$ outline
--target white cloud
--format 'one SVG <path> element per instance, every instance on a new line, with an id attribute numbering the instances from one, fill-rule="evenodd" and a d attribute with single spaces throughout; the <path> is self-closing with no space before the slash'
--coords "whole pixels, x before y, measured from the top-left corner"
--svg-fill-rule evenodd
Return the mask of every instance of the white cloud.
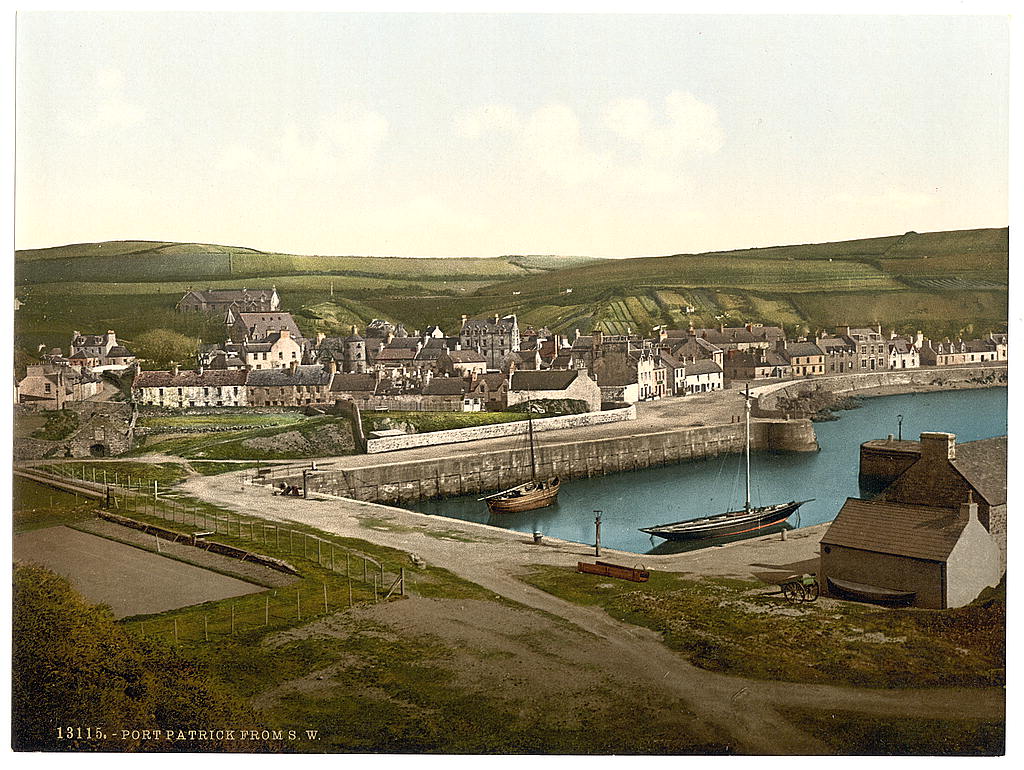
<path id="1" fill-rule="evenodd" d="M 336 181 L 367 171 L 375 161 L 390 132 L 389 122 L 384 116 L 359 103 L 347 103 L 320 117 L 307 126 L 291 123 L 283 127 L 276 138 L 268 139 L 260 148 L 237 144 L 226 147 L 216 161 L 216 169 L 227 172 L 254 172 L 267 180 L 279 182 L 292 180 L 327 179 Z"/>
<path id="2" fill-rule="evenodd" d="M 515 130 L 519 124 L 519 117 L 517 111 L 508 105 L 502 104 L 491 104 L 457 113 L 453 119 L 455 130 L 460 136 L 471 139 L 476 139 L 493 132 L 509 132 Z"/>

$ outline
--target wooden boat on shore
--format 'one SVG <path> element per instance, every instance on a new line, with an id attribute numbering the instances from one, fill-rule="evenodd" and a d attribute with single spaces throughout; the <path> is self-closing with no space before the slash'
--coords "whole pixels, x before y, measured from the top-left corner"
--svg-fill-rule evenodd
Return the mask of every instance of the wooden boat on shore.
<path id="1" fill-rule="evenodd" d="M 750 494 L 750 398 L 749 385 L 745 394 L 746 421 L 745 442 L 745 466 L 746 474 L 744 509 L 639 529 L 642 532 L 674 541 L 710 538 L 748 534 L 752 536 L 763 530 L 782 524 L 804 504 L 812 500 L 796 501 L 756 507 L 751 505 Z"/>
<path id="2" fill-rule="evenodd" d="M 916 598 L 916 592 L 875 586 L 849 581 L 826 577 L 829 593 L 835 596 L 869 602 L 889 604 L 909 604 Z"/>
<path id="3" fill-rule="evenodd" d="M 538 480 L 536 472 L 536 462 L 532 416 L 532 412 L 528 412 L 528 430 L 531 468 L 531 480 L 480 499 L 486 502 L 490 513 L 495 514 L 520 513 L 549 506 L 556 502 L 560 486 L 560 479 L 556 476 Z"/>

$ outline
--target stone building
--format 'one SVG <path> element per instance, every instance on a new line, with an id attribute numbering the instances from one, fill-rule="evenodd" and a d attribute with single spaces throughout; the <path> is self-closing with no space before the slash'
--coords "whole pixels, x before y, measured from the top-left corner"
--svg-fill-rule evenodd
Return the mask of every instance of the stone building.
<path id="1" fill-rule="evenodd" d="M 855 328 L 848 326 L 837 327 L 837 335 L 850 341 L 856 348 L 855 367 L 854 371 L 875 371 L 888 369 L 888 353 L 887 340 L 883 338 L 880 325 L 873 328 Z"/>
<path id="2" fill-rule="evenodd" d="M 781 339 L 777 344 L 776 351 L 788 362 L 791 375 L 799 377 L 819 376 L 825 373 L 825 355 L 819 347 L 811 342 L 801 341 L 789 343 Z"/>
<path id="3" fill-rule="evenodd" d="M 63 409 L 67 403 L 84 401 L 94 396 L 99 392 L 101 385 L 100 378 L 86 369 L 79 370 L 72 366 L 48 363 L 37 365 L 29 365 L 26 369 L 26 376 L 16 383 L 17 402 L 21 404 L 37 404 L 49 409 Z"/>
<path id="4" fill-rule="evenodd" d="M 584 401 L 588 406 L 588 411 L 601 411 L 602 390 L 594 380 L 590 378 L 585 370 L 547 370 L 545 371 L 518 371 L 513 373 L 507 394 L 507 403 L 509 407 L 522 402 L 550 399 L 567 399 Z"/>
<path id="5" fill-rule="evenodd" d="M 686 362 L 684 376 L 684 388 L 687 395 L 709 392 L 722 389 L 724 385 L 722 368 L 712 360 L 708 359 Z"/>
<path id="6" fill-rule="evenodd" d="M 465 350 L 476 350 L 485 357 L 488 369 L 499 370 L 503 359 L 509 352 L 520 350 L 521 340 L 517 317 L 513 314 L 502 317 L 496 314 L 490 319 L 470 319 L 466 316 L 462 315 L 462 325 L 459 336 L 461 348 Z"/>
<path id="7" fill-rule="evenodd" d="M 286 368 L 268 369 L 249 372 L 248 383 L 248 397 L 250 406 L 300 406 L 332 403 L 331 390 L 331 382 L 334 375 L 331 365 L 301 365 L 296 362 Z"/>
<path id="8" fill-rule="evenodd" d="M 939 609 L 962 606 L 971 602 L 987 587 L 998 585 L 1001 576 L 1000 551 L 992 536 L 979 519 L 979 506 L 969 498 L 955 507 L 919 505 L 885 500 L 871 501 L 849 498 L 821 540 L 819 580 L 831 595 L 850 598 L 900 599 L 917 607 Z"/>
<path id="9" fill-rule="evenodd" d="M 893 370 L 916 368 L 920 367 L 920 359 L 919 352 L 913 341 L 903 337 L 893 336 L 888 343 L 888 369 Z"/>
<path id="10" fill-rule="evenodd" d="M 169 371 L 143 371 L 138 374 L 132 388 L 133 399 L 140 405 L 174 408 L 237 406 L 246 406 L 248 402 L 247 382 L 248 372 L 244 370 L 181 370 L 176 367 Z"/>
<path id="11" fill-rule="evenodd" d="M 264 340 L 268 335 L 284 330 L 288 331 L 291 338 L 297 341 L 303 341 L 302 335 L 290 312 L 241 312 L 235 315 L 233 323 L 229 326 L 229 337 L 233 342 L 258 341 Z"/>
<path id="12" fill-rule="evenodd" d="M 276 287 L 272 287 L 269 291 L 265 289 L 215 289 L 199 290 L 189 289 L 176 305 L 175 309 L 179 312 L 191 312 L 208 314 L 221 313 L 236 315 L 242 312 L 276 312 L 280 306 L 280 298 L 276 291 Z"/>
<path id="13" fill-rule="evenodd" d="M 115 331 L 109 329 L 104 335 L 84 335 L 76 330 L 72 334 L 69 352 L 69 359 L 71 364 L 91 369 L 100 368 L 125 369 L 136 361 L 135 355 L 117 341 Z"/>

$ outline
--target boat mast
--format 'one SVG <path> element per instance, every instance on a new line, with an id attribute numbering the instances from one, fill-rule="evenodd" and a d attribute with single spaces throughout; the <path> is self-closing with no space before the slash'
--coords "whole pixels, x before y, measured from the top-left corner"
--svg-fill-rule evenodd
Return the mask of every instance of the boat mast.
<path id="1" fill-rule="evenodd" d="M 533 405 L 528 400 L 528 427 L 530 451 L 531 469 L 531 480 L 536 481 L 536 468 L 535 457 L 534 440 L 532 418 Z"/>
<path id="2" fill-rule="evenodd" d="M 745 403 L 745 499 L 744 510 L 749 512 L 751 507 L 750 494 L 750 416 L 751 408 L 750 401 L 749 382 L 744 393 Z"/>

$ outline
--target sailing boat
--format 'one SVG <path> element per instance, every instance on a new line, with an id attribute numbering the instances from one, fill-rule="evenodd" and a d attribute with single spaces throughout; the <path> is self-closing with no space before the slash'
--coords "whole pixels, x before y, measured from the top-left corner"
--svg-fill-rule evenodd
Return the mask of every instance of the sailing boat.
<path id="1" fill-rule="evenodd" d="M 742 510 L 639 529 L 645 533 L 674 541 L 709 538 L 754 533 L 783 523 L 804 504 L 812 500 L 798 501 L 755 507 L 751 505 L 750 494 L 750 422 L 751 398 L 748 385 L 744 394 L 746 418 L 745 443 L 745 502 Z"/>
<path id="2" fill-rule="evenodd" d="M 548 506 L 556 502 L 561 480 L 556 476 L 538 480 L 536 472 L 536 463 L 533 426 L 532 421 L 532 408 L 528 408 L 528 426 L 531 472 L 531 477 L 529 481 L 483 498 L 487 503 L 490 513 L 514 513 L 532 510 Z"/>

